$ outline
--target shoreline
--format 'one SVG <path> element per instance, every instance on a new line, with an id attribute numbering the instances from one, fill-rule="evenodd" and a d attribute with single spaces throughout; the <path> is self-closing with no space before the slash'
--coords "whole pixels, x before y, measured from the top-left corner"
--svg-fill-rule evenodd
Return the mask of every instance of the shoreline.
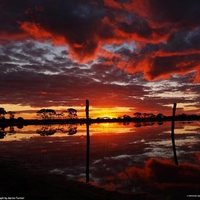
<path id="1" fill-rule="evenodd" d="M 67 179 L 66 177 L 62 175 L 50 174 L 39 168 L 23 161 L 10 158 L 0 157 L 0 171 L 1 169 L 0 178 L 0 199 L 16 199 L 33 200 L 37 199 L 42 200 L 76 200 L 93 200 L 91 199 L 100 200 L 104 199 L 107 200 L 155 200 L 148 194 L 144 193 L 128 194 L 114 191 L 110 191 L 88 184 Z"/>
<path id="2" fill-rule="evenodd" d="M 0 126 L 2 127 L 13 126 L 17 126 L 21 127 L 31 125 L 39 125 L 58 124 L 79 124 L 81 125 L 89 123 L 89 124 L 98 123 L 127 123 L 131 122 L 138 123 L 149 122 L 162 123 L 172 121 L 172 120 L 177 121 L 189 121 L 187 122 L 194 121 L 198 121 L 200 120 L 200 116 L 194 117 L 189 117 L 185 118 L 175 117 L 174 119 L 170 116 L 171 117 L 161 118 L 163 119 L 151 118 L 140 118 L 120 119 L 89 119 L 89 121 L 86 120 L 88 119 L 51 119 L 47 120 L 29 119 L 11 119 L 13 120 L 5 119 L 0 119 Z"/>

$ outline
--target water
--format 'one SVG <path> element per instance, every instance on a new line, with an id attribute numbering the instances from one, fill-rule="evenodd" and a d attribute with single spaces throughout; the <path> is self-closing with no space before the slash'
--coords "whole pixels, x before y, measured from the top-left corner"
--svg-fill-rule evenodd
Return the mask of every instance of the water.
<path id="1" fill-rule="evenodd" d="M 60 174 L 74 180 L 85 182 L 86 176 L 87 156 L 89 156 L 89 175 L 90 183 L 103 188 L 125 192 L 146 192 L 155 193 L 168 191 L 171 186 L 175 187 L 185 187 L 188 183 L 192 183 L 196 188 L 200 188 L 200 170 L 199 166 L 200 162 L 200 121 L 193 122 L 175 122 L 175 135 L 176 151 L 179 164 L 177 168 L 174 163 L 171 135 L 171 122 L 159 123 L 103 123 L 90 125 L 90 138 L 89 155 L 86 154 L 87 142 L 85 125 L 74 125 L 26 126 L 21 129 L 14 127 L 8 127 L 1 130 L 0 148 L 1 156 L 5 157 L 9 157 L 22 160 L 42 168 L 50 173 Z M 198 179 L 198 181 L 191 181 Z"/>

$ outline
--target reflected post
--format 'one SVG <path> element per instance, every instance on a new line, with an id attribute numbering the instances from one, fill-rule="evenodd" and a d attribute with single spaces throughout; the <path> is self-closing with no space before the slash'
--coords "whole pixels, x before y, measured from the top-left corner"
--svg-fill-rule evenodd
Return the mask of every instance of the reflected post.
<path id="1" fill-rule="evenodd" d="M 90 152 L 90 142 L 89 127 L 89 122 L 90 124 L 89 119 L 89 100 L 86 100 L 86 133 L 87 137 L 86 135 L 87 140 L 86 153 L 86 183 L 90 182 L 89 181 L 89 164 L 90 160 L 89 156 Z"/>
<path id="2" fill-rule="evenodd" d="M 174 161 L 176 165 L 178 165 L 178 161 L 176 151 L 175 141 L 174 134 L 174 129 L 175 119 L 176 105 L 178 104 L 174 103 L 172 117 L 171 133 L 172 145 L 174 156 Z"/>

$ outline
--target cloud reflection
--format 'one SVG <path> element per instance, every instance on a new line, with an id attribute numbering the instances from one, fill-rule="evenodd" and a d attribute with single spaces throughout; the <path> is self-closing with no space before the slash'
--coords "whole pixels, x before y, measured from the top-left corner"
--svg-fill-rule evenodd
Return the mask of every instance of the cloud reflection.
<path id="1" fill-rule="evenodd" d="M 90 178 L 91 184 L 111 190 L 115 190 L 125 192 L 144 192 L 154 196 L 157 199 L 171 200 L 172 199 L 184 199 L 191 194 L 197 194 L 200 189 L 200 161 L 199 144 L 200 138 L 198 133 L 199 129 L 199 121 L 192 123 L 176 123 L 177 129 L 183 131 L 175 135 L 177 143 L 177 153 L 180 163 L 178 166 L 173 163 L 173 157 L 170 133 L 166 132 L 170 129 L 170 123 L 164 123 L 161 125 L 153 124 L 137 127 L 132 123 L 124 125 L 120 124 L 112 125 L 108 130 L 106 125 L 107 134 L 100 124 L 97 132 L 98 124 L 90 127 L 91 134 L 94 131 L 91 135 L 90 156 Z M 2 155 L 18 158 L 39 166 L 51 173 L 66 175 L 68 178 L 80 181 L 85 181 L 86 157 L 86 143 L 85 130 L 82 126 L 78 126 L 78 131 L 82 132 L 71 136 L 65 134 L 57 133 L 52 136 L 41 137 L 38 133 L 36 137 L 26 138 L 20 141 L 16 141 L 0 140 L 1 144 L 0 148 Z M 24 132 L 29 133 L 31 129 L 27 125 Z M 41 125 L 34 130 L 42 129 Z"/>

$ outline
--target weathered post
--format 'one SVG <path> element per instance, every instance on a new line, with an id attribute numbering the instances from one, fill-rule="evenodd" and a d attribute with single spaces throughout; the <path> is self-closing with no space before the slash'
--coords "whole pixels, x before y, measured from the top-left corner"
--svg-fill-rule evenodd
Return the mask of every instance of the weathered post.
<path id="1" fill-rule="evenodd" d="M 174 161 L 176 165 L 178 165 L 178 161 L 176 151 L 175 141 L 174 134 L 174 129 L 175 119 L 176 105 L 178 104 L 174 103 L 172 115 L 172 119 L 171 132 L 172 145 L 174 156 Z"/>
<path id="2" fill-rule="evenodd" d="M 86 100 L 86 136 L 87 140 L 86 155 L 86 183 L 90 182 L 89 181 L 89 168 L 90 156 L 89 158 L 90 154 L 89 156 L 90 152 L 90 142 L 89 127 L 90 122 L 89 119 L 89 100 Z"/>

